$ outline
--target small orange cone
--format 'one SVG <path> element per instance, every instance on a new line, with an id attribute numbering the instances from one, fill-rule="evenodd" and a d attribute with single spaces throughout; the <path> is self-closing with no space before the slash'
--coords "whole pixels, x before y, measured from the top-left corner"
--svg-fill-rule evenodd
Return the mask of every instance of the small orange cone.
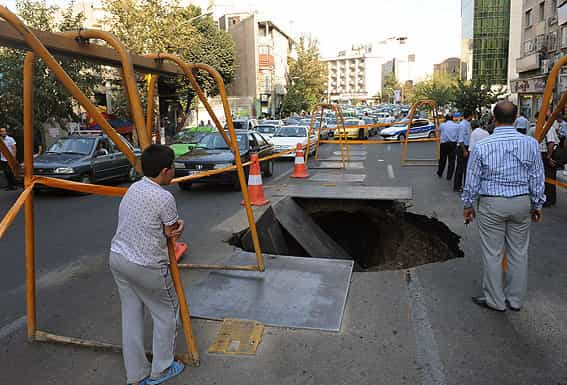
<path id="1" fill-rule="evenodd" d="M 183 255 L 188 249 L 188 245 L 184 242 L 176 242 L 175 245 L 175 253 L 176 261 L 179 262 Z"/>
<path id="2" fill-rule="evenodd" d="M 251 205 L 256 206 L 263 206 L 269 202 L 265 197 L 263 187 L 259 161 L 258 154 L 254 153 L 251 156 L 252 165 L 251 163 L 248 181 L 248 189 Z M 241 205 L 246 204 L 242 200 Z"/>
<path id="3" fill-rule="evenodd" d="M 298 143 L 296 149 L 296 153 L 294 163 L 294 170 L 292 175 L 290 176 L 293 178 L 305 178 L 309 177 L 309 176 L 306 169 L 305 163 L 304 152 L 301 143 Z"/>

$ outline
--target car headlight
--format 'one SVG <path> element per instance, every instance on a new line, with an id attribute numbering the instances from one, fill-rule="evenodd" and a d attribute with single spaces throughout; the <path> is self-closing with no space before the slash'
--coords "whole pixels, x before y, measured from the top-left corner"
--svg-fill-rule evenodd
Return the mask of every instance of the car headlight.
<path id="1" fill-rule="evenodd" d="M 61 168 L 56 168 L 54 171 L 55 174 L 72 174 L 75 172 L 73 168 L 65 167 L 59 167 Z"/>
<path id="2" fill-rule="evenodd" d="M 181 162 L 174 162 L 174 164 L 175 168 L 179 168 L 180 169 L 185 168 L 185 164 Z"/>
<path id="3" fill-rule="evenodd" d="M 230 167 L 232 166 L 232 163 L 217 163 L 219 164 L 215 164 L 214 167 L 216 169 L 220 169 Z"/>

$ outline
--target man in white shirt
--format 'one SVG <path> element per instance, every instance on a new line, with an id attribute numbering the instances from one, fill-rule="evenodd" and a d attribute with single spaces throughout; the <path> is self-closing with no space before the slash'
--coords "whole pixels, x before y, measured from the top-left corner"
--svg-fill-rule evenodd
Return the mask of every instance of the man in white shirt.
<path id="1" fill-rule="evenodd" d="M 457 142 L 459 138 L 459 127 L 453 120 L 452 114 L 447 114 L 445 117 L 445 122 L 440 125 L 440 156 L 437 174 L 440 179 L 443 175 L 447 163 L 448 163 L 447 176 L 447 180 L 452 180 L 455 167 Z"/>
<path id="2" fill-rule="evenodd" d="M 474 119 L 471 123 L 472 132 L 471 135 L 469 142 L 469 153 L 471 153 L 478 142 L 487 137 L 490 135 L 488 131 L 481 127 L 479 121 L 475 120 Z"/>
<path id="3" fill-rule="evenodd" d="M 527 118 L 525 116 L 523 112 L 520 112 L 520 113 L 516 120 L 515 119 L 514 128 L 519 132 L 525 134 L 527 133 L 529 126 L 529 122 Z"/>
<path id="4" fill-rule="evenodd" d="M 16 181 L 13 173 L 10 167 L 7 159 L 4 154 L 0 154 L 0 164 L 8 183 L 6 189 L 7 190 L 17 190 Z M 7 129 L 3 127 L 0 127 L 0 138 L 14 157 L 16 157 L 16 141 L 12 137 L 7 134 Z"/>

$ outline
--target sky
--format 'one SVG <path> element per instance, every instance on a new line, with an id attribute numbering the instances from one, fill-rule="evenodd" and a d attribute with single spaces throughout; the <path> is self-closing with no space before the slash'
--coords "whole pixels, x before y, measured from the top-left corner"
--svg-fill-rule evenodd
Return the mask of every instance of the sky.
<path id="1" fill-rule="evenodd" d="M 222 8 L 236 7 L 237 10 L 258 10 L 261 15 L 271 19 L 284 30 L 295 36 L 309 34 L 318 40 L 322 57 L 336 56 L 339 51 L 350 49 L 352 45 L 357 45 L 375 43 L 393 36 L 408 36 L 408 43 L 416 55 L 416 65 L 415 72 L 419 79 L 433 72 L 433 64 L 438 63 L 450 57 L 460 57 L 461 37 L 460 0 L 343 0 L 339 2 L 315 0 L 212 0 L 216 6 Z M 205 8 L 211 0 L 190 0 L 184 2 L 192 2 Z M 65 0 L 47 0 L 48 4 L 64 5 L 69 2 Z M 14 10 L 14 0 L 0 0 L 0 2 Z"/>

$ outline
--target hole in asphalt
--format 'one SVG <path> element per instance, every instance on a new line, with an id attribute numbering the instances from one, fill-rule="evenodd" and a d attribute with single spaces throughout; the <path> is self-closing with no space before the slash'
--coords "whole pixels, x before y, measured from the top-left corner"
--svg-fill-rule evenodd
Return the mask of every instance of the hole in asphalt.
<path id="1" fill-rule="evenodd" d="M 459 247 L 460 237 L 449 229 L 445 224 L 434 218 L 408 212 L 402 203 L 395 201 L 388 201 L 286 198 L 266 210 L 257 221 L 258 233 L 263 252 L 267 254 L 307 257 L 350 259 L 355 260 L 355 270 L 360 271 L 393 270 L 404 269 L 425 264 L 445 261 L 463 256 L 463 252 Z M 246 251 L 254 251 L 249 228 L 231 236 L 229 243 Z"/>

